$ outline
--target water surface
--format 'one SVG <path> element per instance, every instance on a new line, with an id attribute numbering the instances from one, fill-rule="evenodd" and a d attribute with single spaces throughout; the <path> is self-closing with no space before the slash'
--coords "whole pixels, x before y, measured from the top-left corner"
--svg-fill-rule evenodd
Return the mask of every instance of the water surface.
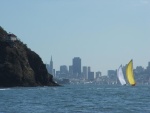
<path id="1" fill-rule="evenodd" d="M 66 85 L 62 87 L 29 87 L 1 88 L 0 91 L 0 113 L 55 113 L 108 113 L 150 113 L 150 86 L 137 86 L 133 87 L 129 86 L 118 86 L 102 85 L 88 84 L 82 85 L 84 84 L 79 84 L 77 85 Z"/>

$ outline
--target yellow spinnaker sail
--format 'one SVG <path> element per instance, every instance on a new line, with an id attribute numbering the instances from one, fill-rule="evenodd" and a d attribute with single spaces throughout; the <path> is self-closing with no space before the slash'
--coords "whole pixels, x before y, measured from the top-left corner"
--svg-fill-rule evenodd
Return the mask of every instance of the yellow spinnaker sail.
<path id="1" fill-rule="evenodd" d="M 127 79 L 130 85 L 135 86 L 136 83 L 134 78 L 133 67 L 133 61 L 131 60 L 128 64 L 126 68 L 126 73 Z"/>

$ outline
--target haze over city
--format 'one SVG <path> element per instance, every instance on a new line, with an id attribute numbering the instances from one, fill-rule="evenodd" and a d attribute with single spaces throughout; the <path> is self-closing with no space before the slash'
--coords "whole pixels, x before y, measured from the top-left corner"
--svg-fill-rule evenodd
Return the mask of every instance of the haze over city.
<path id="1" fill-rule="evenodd" d="M 107 70 L 112 69 L 117 69 L 121 64 L 126 65 L 132 58 L 134 63 L 134 67 L 139 66 L 139 65 L 145 67 L 147 66 L 150 59 L 150 54 L 149 50 L 150 46 L 150 7 L 150 0 L 84 0 L 33 0 L 29 1 L 25 0 L 24 1 L 16 0 L 11 1 L 9 0 L 0 0 L 0 14 L 1 12 L 0 24 L 3 28 L 10 32 L 15 34 L 25 43 L 34 51 L 39 54 L 42 59 L 44 63 L 49 63 L 51 56 L 53 57 L 54 67 L 57 71 L 60 65 L 66 65 L 68 66 L 72 64 L 72 59 L 75 57 L 80 57 L 82 60 L 82 66 L 90 66 L 92 71 L 101 71 L 103 75 L 107 74 Z"/>

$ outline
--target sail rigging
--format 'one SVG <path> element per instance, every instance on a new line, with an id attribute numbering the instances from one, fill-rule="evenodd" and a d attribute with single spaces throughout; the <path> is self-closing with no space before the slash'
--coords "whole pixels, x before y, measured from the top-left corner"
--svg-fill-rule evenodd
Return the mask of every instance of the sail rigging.
<path id="1" fill-rule="evenodd" d="M 117 75 L 119 80 L 121 84 L 121 85 L 125 85 L 126 83 L 122 70 L 122 65 L 120 65 L 120 66 L 117 70 Z"/>
<path id="2" fill-rule="evenodd" d="M 128 81 L 131 86 L 135 86 L 136 83 L 134 78 L 133 67 L 133 61 L 132 60 L 127 64 L 126 71 L 126 76 Z"/>

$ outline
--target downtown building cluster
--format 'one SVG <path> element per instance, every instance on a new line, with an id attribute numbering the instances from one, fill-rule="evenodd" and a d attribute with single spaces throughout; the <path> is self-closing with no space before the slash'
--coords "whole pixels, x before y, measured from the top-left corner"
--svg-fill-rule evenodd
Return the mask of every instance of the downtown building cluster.
<path id="1" fill-rule="evenodd" d="M 101 72 L 99 71 L 95 73 L 96 72 L 91 71 L 91 67 L 89 66 L 82 66 L 81 63 L 82 65 L 81 58 L 79 57 L 74 57 L 72 60 L 72 65 L 68 66 L 66 65 L 62 65 L 60 66 L 60 70 L 55 71 L 55 69 L 53 69 L 53 65 L 52 56 L 51 59 L 50 64 L 46 64 L 47 69 L 50 74 L 51 74 L 56 78 L 74 79 L 84 80 L 93 81 L 101 76 Z"/>
<path id="2" fill-rule="evenodd" d="M 91 71 L 91 67 L 89 66 L 82 66 L 81 59 L 80 57 L 74 57 L 72 60 L 72 65 L 69 66 L 63 65 L 60 66 L 60 70 L 55 71 L 55 69 L 53 69 L 53 65 L 52 56 L 51 59 L 50 64 L 46 64 L 46 65 L 48 72 L 54 76 L 54 78 L 65 79 L 81 81 L 90 81 L 101 84 L 120 84 L 120 82 L 118 80 L 117 73 L 117 69 L 113 70 L 108 70 L 106 76 L 102 76 L 102 73 L 99 71 L 95 72 Z M 137 83 L 140 84 L 150 84 L 150 62 L 148 62 L 148 65 L 145 70 L 142 66 L 138 66 L 133 70 L 134 72 L 135 78 Z M 126 71 L 126 66 L 127 65 L 123 66 L 123 71 L 124 77 L 126 74 L 125 69 Z"/>

